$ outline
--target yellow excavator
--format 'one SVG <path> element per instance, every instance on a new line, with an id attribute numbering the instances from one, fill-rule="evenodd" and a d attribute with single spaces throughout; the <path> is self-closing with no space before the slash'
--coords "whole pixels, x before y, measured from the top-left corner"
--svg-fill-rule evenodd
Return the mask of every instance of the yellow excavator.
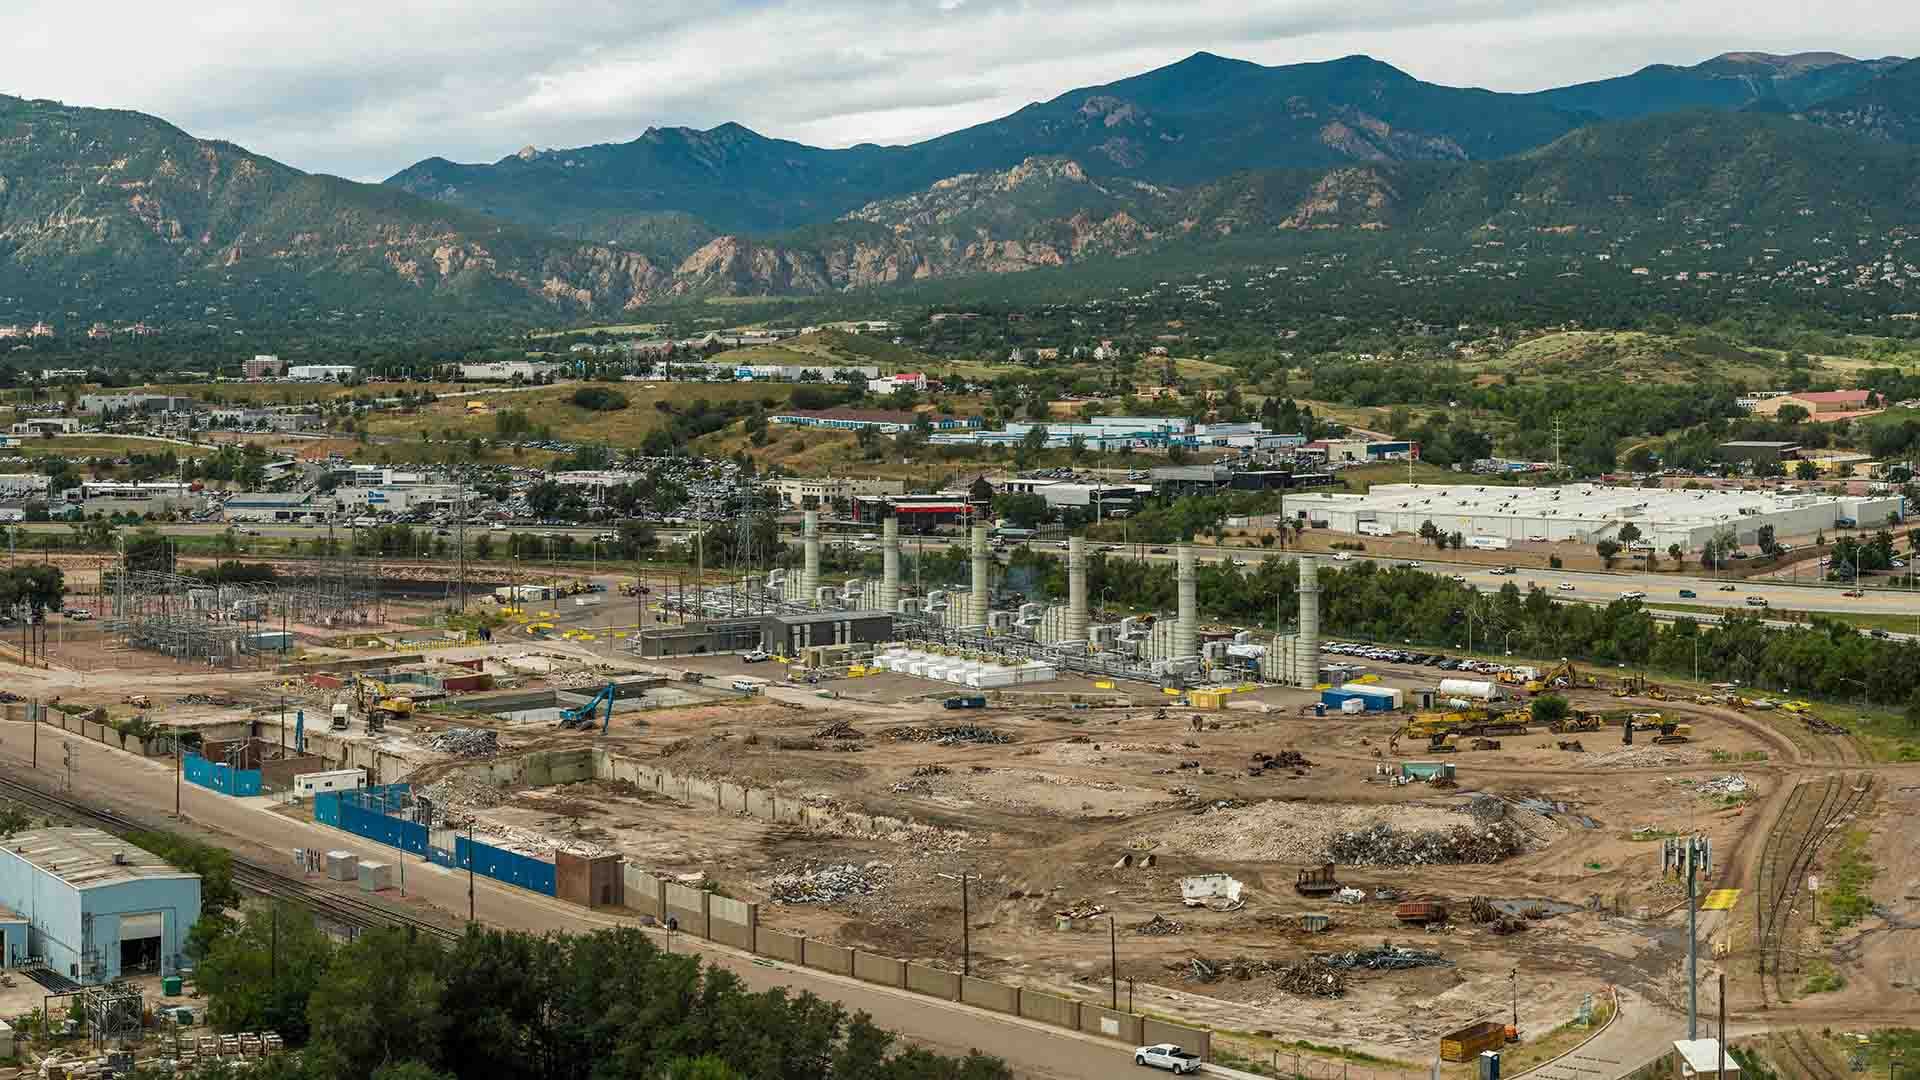
<path id="1" fill-rule="evenodd" d="M 1592 675 L 1582 676 L 1568 658 L 1563 658 L 1559 663 L 1544 673 L 1539 679 L 1529 681 L 1524 685 L 1527 692 L 1535 694 L 1550 690 L 1566 690 L 1584 688 L 1594 688 L 1598 683 Z"/>
<path id="2" fill-rule="evenodd" d="M 355 703 L 365 720 L 368 731 L 381 730 L 388 719 L 408 719 L 413 715 L 414 703 L 411 698 L 395 696 L 386 684 L 377 680 L 362 678 L 355 681 Z"/>

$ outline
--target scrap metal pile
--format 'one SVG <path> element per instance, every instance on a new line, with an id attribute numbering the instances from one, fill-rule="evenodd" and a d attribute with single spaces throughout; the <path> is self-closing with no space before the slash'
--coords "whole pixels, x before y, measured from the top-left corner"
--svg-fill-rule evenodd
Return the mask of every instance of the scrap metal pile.
<path id="1" fill-rule="evenodd" d="M 1147 921 L 1133 927 L 1134 931 L 1139 934 L 1149 936 L 1169 936 L 1183 933 L 1186 929 L 1185 924 L 1157 914 Z"/>
<path id="2" fill-rule="evenodd" d="M 1526 849 L 1526 837 L 1512 823 L 1503 820 L 1476 827 L 1461 825 L 1445 829 L 1403 831 L 1381 822 L 1365 829 L 1336 833 L 1328 843 L 1327 856 L 1332 861 L 1347 865 L 1405 866 L 1410 865 L 1491 864 L 1516 856 Z"/>
<path id="3" fill-rule="evenodd" d="M 499 751 L 498 732 L 492 729 L 455 727 L 434 735 L 427 739 L 428 744 L 434 751 L 466 757 L 493 757 Z"/>
<path id="4" fill-rule="evenodd" d="M 1314 960 L 1332 968 L 1347 970 L 1363 969 L 1370 970 L 1401 970 L 1430 966 L 1451 966 L 1452 962 L 1437 952 L 1393 946 L 1384 942 L 1381 947 L 1341 952 L 1316 954 Z"/>
<path id="5" fill-rule="evenodd" d="M 886 884 L 891 867 L 879 862 L 870 862 L 861 867 L 851 863 L 815 867 L 810 865 L 778 874 L 768 885 L 769 899 L 778 904 L 828 904 L 859 896 L 869 895 Z"/>
<path id="6" fill-rule="evenodd" d="M 1311 996 L 1327 998 L 1337 998 L 1343 996 L 1347 988 L 1346 976 L 1341 970 L 1331 967 L 1316 959 L 1310 959 L 1283 967 L 1275 976 L 1275 986 L 1284 992 L 1300 996 Z"/>
<path id="7" fill-rule="evenodd" d="M 1226 980 L 1249 981 L 1257 977 L 1271 979 L 1277 989 L 1294 995 L 1334 998 L 1343 996 L 1348 986 L 1344 972 L 1316 957 L 1292 963 L 1242 956 L 1219 960 L 1196 957 L 1167 965 L 1167 969 L 1188 981 L 1211 984 Z"/>
<path id="8" fill-rule="evenodd" d="M 890 738 L 898 741 L 929 742 L 939 745 L 953 745 L 963 743 L 986 744 L 1006 744 L 1015 741 L 1012 736 L 994 729 L 972 724 L 958 724 L 929 727 L 902 725 L 887 729 L 884 733 Z"/>
<path id="9" fill-rule="evenodd" d="M 183 705 L 199 705 L 232 708 L 241 707 L 246 703 L 235 698 L 219 695 L 196 693 L 187 694 L 176 698 L 176 704 Z"/>

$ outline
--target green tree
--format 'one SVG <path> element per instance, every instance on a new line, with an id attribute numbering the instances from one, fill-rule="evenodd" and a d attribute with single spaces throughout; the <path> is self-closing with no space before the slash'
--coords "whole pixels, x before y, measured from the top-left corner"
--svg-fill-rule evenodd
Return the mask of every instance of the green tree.
<path id="1" fill-rule="evenodd" d="M 1530 705 L 1531 718 L 1534 723 L 1548 725 L 1565 719 L 1571 712 L 1567 698 L 1554 694 L 1543 694 L 1533 699 Z"/>
<path id="2" fill-rule="evenodd" d="M 1635 523 L 1627 522 L 1620 527 L 1617 534 L 1617 539 L 1621 545 L 1629 547 L 1641 539 L 1643 535 L 1641 530 Z"/>
<path id="3" fill-rule="evenodd" d="M 1610 569 L 1621 549 L 1621 544 L 1611 539 L 1602 539 L 1595 544 L 1596 552 Z"/>
<path id="4" fill-rule="evenodd" d="M 323 1076 L 369 1076 L 382 1067 L 411 1061 L 433 1066 L 439 1064 L 442 1036 L 449 1030 L 447 1014 L 441 1008 L 445 982 L 439 971 L 441 948 L 429 939 L 412 939 L 397 927 L 370 930 L 338 953 L 325 978 L 312 991 L 307 1012 L 313 1041 L 307 1052 Z"/>
<path id="5" fill-rule="evenodd" d="M 196 987 L 209 999 L 208 1021 L 223 1030 L 276 1030 L 294 1046 L 306 1043 L 308 999 L 325 977 L 333 955 L 333 943 L 316 928 L 309 912 L 276 904 L 271 908 L 250 910 L 243 921 L 215 939 L 195 968 Z"/>
<path id="6" fill-rule="evenodd" d="M 1669 557 L 1674 561 L 1677 569 L 1684 569 L 1685 563 L 1685 549 L 1677 542 L 1669 545 L 1668 552 Z"/>
<path id="7" fill-rule="evenodd" d="M 1438 528 L 1431 519 L 1423 521 L 1416 534 L 1424 541 L 1432 543 L 1439 547 L 1444 547 L 1446 543 L 1446 537 L 1443 531 Z"/>
<path id="8" fill-rule="evenodd" d="M 1803 481 L 1810 481 L 1818 479 L 1819 471 L 1816 465 L 1810 460 L 1801 460 L 1794 466 L 1794 475 L 1796 479 Z"/>

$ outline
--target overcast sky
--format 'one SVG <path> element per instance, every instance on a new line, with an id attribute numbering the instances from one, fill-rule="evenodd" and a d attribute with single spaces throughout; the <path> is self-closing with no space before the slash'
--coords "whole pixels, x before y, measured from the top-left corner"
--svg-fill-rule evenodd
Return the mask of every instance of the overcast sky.
<path id="1" fill-rule="evenodd" d="M 1920 52 L 1920 3 L 1873 0 L 975 0 L 377 0 L 3 0 L 0 4 L 0 92 L 155 113 L 202 137 L 225 138 L 303 169 L 376 181 L 426 156 L 491 162 L 523 146 L 562 147 L 631 139 L 650 126 L 710 126 L 733 119 L 766 134 L 822 145 L 913 141 L 994 117 L 1073 88 L 1113 81 L 1204 50 L 1272 65 L 1367 53 L 1431 82 L 1525 91 L 1629 72 L 1651 62 L 1691 64 L 1728 50 L 1844 52 L 1859 57 Z"/>

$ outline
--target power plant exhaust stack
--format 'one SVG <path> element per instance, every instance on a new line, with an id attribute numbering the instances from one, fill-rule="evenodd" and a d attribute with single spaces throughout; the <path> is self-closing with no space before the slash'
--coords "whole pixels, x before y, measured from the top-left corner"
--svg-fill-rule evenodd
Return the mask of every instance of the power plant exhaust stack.
<path id="1" fill-rule="evenodd" d="M 971 539 L 971 590 L 968 600 L 968 611 L 966 625 L 970 627 L 985 627 L 988 623 L 991 558 L 988 539 L 989 527 L 984 524 L 975 524 L 973 528 Z"/>
<path id="2" fill-rule="evenodd" d="M 1178 608 L 1174 640 L 1174 658 L 1198 657 L 1198 632 L 1197 575 L 1194 551 L 1191 544 L 1181 544 L 1177 550 L 1177 570 Z"/>
<path id="3" fill-rule="evenodd" d="M 1069 539 L 1068 566 L 1069 582 L 1068 609 L 1064 630 L 1064 640 L 1075 642 L 1086 642 L 1089 636 L 1089 621 L 1087 597 L 1087 560 L 1084 537 L 1075 536 Z"/>
<path id="4" fill-rule="evenodd" d="M 878 597 L 877 609 L 891 613 L 898 609 L 900 579 L 898 519 L 890 516 L 883 520 L 882 544 L 883 572 Z"/>
<path id="5" fill-rule="evenodd" d="M 1312 687 L 1319 683 L 1320 660 L 1319 625 L 1319 589 L 1316 563 L 1312 556 L 1302 555 L 1298 557 L 1299 569 L 1299 626 L 1295 641 L 1292 680 L 1295 686 Z"/>
<path id="6" fill-rule="evenodd" d="M 814 604 L 820 582 L 821 553 L 819 529 L 819 515 L 817 510 L 808 510 L 804 512 L 803 539 L 804 560 L 799 593 L 805 602 Z"/>

